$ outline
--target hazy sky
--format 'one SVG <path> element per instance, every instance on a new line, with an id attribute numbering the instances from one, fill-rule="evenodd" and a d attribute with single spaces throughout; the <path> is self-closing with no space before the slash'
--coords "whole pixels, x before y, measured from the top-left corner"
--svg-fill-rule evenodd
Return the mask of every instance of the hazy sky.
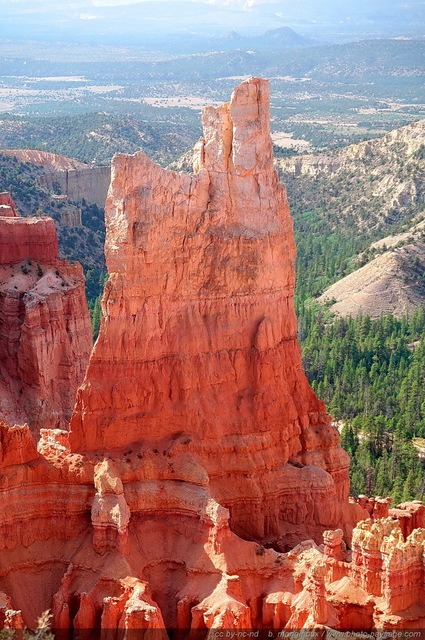
<path id="1" fill-rule="evenodd" d="M 424 0 L 164 0 L 0 0 L 2 7 L 2 27 L 3 37 L 29 37 L 45 34 L 50 30 L 65 35 L 67 29 L 73 32 L 78 22 L 85 23 L 84 33 L 94 36 L 97 26 L 100 35 L 113 36 L 115 26 L 121 34 L 149 27 L 148 21 L 156 20 L 156 28 L 167 26 L 167 32 L 172 33 L 173 28 L 187 29 L 192 28 L 221 32 L 232 29 L 237 31 L 244 28 L 261 30 L 277 28 L 286 25 L 295 29 L 338 28 L 357 29 L 361 35 L 368 29 L 374 33 L 382 33 L 390 28 L 392 33 L 403 34 L 401 25 L 406 25 L 416 33 L 424 22 Z M 132 5 L 131 9 L 126 9 L 124 5 Z"/>
<path id="2" fill-rule="evenodd" d="M 413 0 L 409 1 L 401 0 L 356 0 L 255 0 L 255 4 L 270 3 L 279 4 L 283 7 L 291 7 L 292 10 L 299 8 L 301 10 L 307 6 L 311 9 L 316 10 L 319 14 L 324 11 L 335 9 L 342 6 L 355 8 L 359 4 L 368 6 L 372 11 L 378 7 L 385 7 L 389 8 L 400 7 L 405 7 L 408 12 L 409 5 L 417 5 L 422 3 L 418 0 Z M 31 4 L 36 12 L 38 6 L 45 5 L 50 5 L 55 8 L 77 9 L 81 10 L 88 9 L 92 6 L 100 7 L 105 6 L 121 6 L 145 1 L 143 0 L 31 0 L 31 3 L 27 0 L 0 0 L 0 5 L 9 6 L 12 4 Z M 205 3 L 240 6 L 245 4 L 247 0 L 192 0 Z M 162 0 L 153 0 L 159 2 Z M 180 0 L 173 0 L 177 2 Z"/>
<path id="3" fill-rule="evenodd" d="M 255 0 L 251 3 L 259 4 L 268 3 L 280 4 L 283 8 L 290 7 L 292 11 L 308 7 L 319 14 L 323 11 L 327 11 L 337 9 L 343 6 L 346 8 L 355 8 L 359 5 L 365 5 L 372 11 L 380 7 L 392 8 L 397 7 L 405 7 L 408 12 L 408 6 L 421 4 L 420 0 L 411 0 L 410 1 L 401 0 L 362 0 Z M 26 0 L 0 0 L 0 5 L 9 6 L 12 4 L 32 4 L 34 11 L 37 11 L 37 6 L 45 5 L 50 5 L 56 9 L 76 9 L 81 10 L 88 9 L 92 6 L 98 7 L 107 6 L 121 6 L 145 1 L 143 0 L 31 0 L 31 3 Z M 238 7 L 245 5 L 247 0 L 192 0 L 196 2 L 215 4 L 228 5 Z M 153 0 L 159 2 L 162 0 Z M 180 0 L 173 0 L 177 2 Z"/>

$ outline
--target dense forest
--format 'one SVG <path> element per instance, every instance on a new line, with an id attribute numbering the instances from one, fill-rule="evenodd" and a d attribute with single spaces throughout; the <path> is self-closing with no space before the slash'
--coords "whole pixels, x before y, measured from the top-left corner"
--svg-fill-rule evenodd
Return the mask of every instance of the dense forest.
<path id="1" fill-rule="evenodd" d="M 344 319 L 333 315 L 315 301 L 315 297 L 333 282 L 358 266 L 355 256 L 369 247 L 370 239 L 366 233 L 354 233 L 343 226 L 332 228 L 321 211 L 303 211 L 294 206 L 294 225 L 298 253 L 296 267 L 297 278 L 296 299 L 299 338 L 303 354 L 303 367 L 317 395 L 325 401 L 329 412 L 340 428 L 342 445 L 351 456 L 351 495 L 392 495 L 394 504 L 410 499 L 423 499 L 425 492 L 424 472 L 420 451 L 422 447 L 425 457 L 425 398 L 423 381 L 425 376 L 425 308 L 421 307 L 410 317 L 398 319 L 390 314 L 374 321 L 369 316 Z"/>
<path id="2" fill-rule="evenodd" d="M 417 447 L 425 443 L 425 400 L 423 389 L 425 366 L 425 307 L 418 308 L 411 318 L 396 319 L 390 314 L 374 321 L 369 316 L 345 319 L 332 317 L 322 307 L 310 301 L 299 307 L 299 332 L 303 355 L 303 367 L 317 395 L 326 402 L 328 410 L 340 426 L 342 445 L 351 456 L 351 494 L 392 496 L 395 504 L 410 499 L 423 499 L 425 491 L 423 468 Z"/>

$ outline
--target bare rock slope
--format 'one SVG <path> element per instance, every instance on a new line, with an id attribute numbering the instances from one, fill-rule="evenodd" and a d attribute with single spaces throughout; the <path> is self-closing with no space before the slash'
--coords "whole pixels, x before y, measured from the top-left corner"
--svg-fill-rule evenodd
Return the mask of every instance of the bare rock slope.
<path id="1" fill-rule="evenodd" d="M 333 312 L 343 316 L 368 315 L 374 318 L 390 313 L 397 317 L 401 317 L 407 313 L 411 315 L 416 308 L 425 303 L 425 245 L 422 240 L 386 251 L 350 274 L 329 287 L 318 300 L 324 303 L 331 303 L 329 308 Z"/>
<path id="2" fill-rule="evenodd" d="M 359 313 L 376 317 L 389 312 L 399 317 L 425 303 L 424 205 L 425 187 L 425 119 L 390 132 L 383 137 L 322 154 L 307 155 L 277 160 L 278 171 L 286 183 L 301 229 L 299 239 L 301 249 L 308 253 L 308 245 L 302 236 L 318 226 L 327 237 L 318 248 L 332 260 L 340 265 L 340 272 L 353 271 L 330 286 L 318 300 L 322 302 L 332 302 L 331 310 L 341 315 L 355 315 Z M 335 280 L 338 276 L 337 271 L 326 274 L 326 278 Z M 339 259 L 338 242 L 342 243 L 341 254 L 345 256 L 342 263 Z M 303 268 L 308 272 L 309 264 L 304 256 Z M 347 253 L 350 245 L 353 252 L 351 256 Z"/>
<path id="3" fill-rule="evenodd" d="M 304 198 L 302 191 L 308 193 L 313 188 L 325 197 L 324 205 L 332 213 L 334 224 L 349 223 L 360 229 L 372 229 L 383 223 L 399 220 L 423 204 L 425 189 L 425 120 L 421 120 L 389 132 L 383 137 L 370 140 L 325 153 L 296 156 L 285 159 L 280 158 L 275 161 L 280 174 L 285 182 L 297 179 L 299 186 L 296 190 L 300 198 Z M 310 204 L 307 197 L 306 206 Z"/>

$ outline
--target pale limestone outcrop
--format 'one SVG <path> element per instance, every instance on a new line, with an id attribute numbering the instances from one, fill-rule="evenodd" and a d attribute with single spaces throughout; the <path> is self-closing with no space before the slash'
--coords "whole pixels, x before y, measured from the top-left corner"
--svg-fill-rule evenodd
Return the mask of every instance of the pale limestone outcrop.
<path id="1" fill-rule="evenodd" d="M 0 193 L 0 217 L 17 217 L 19 214 L 15 203 L 11 197 L 10 192 L 6 191 Z"/>
<path id="2" fill-rule="evenodd" d="M 91 517 L 93 528 L 93 546 L 98 553 L 104 553 L 111 548 L 125 549 L 128 539 L 128 525 L 130 517 L 130 511 L 124 496 L 122 480 L 113 464 L 107 459 L 96 465 L 94 472 L 94 482 L 96 493 L 91 512 Z"/>
<path id="3" fill-rule="evenodd" d="M 72 202 L 80 202 L 84 199 L 87 204 L 95 204 L 100 207 L 104 207 L 111 174 L 110 166 L 92 166 L 82 162 L 56 154 L 30 149 L 17 149 L 11 150 L 7 149 L 0 151 L 2 155 L 8 155 L 16 158 L 21 162 L 28 162 L 38 165 L 43 169 L 36 179 L 38 184 L 42 187 L 53 193 L 59 192 L 67 196 Z"/>
<path id="4" fill-rule="evenodd" d="M 66 194 L 71 201 L 76 202 L 82 202 L 84 199 L 87 204 L 95 204 L 99 207 L 104 208 L 111 175 L 111 171 L 110 166 L 86 166 L 73 169 L 60 170 L 55 172 L 42 174 L 38 179 L 40 185 L 50 190 L 59 187 L 60 193 Z"/>

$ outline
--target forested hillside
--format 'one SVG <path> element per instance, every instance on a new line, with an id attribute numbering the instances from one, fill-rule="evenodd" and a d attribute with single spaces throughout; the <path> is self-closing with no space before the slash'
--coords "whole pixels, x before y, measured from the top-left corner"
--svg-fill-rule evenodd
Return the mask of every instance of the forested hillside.
<path id="1" fill-rule="evenodd" d="M 0 148 L 36 148 L 65 156 L 89 163 L 108 164 L 115 153 L 132 153 L 143 150 L 155 161 L 165 163 L 173 159 L 181 153 L 199 137 L 200 131 L 196 126 L 191 127 L 187 121 L 183 128 L 178 118 L 168 118 L 159 123 L 150 124 L 140 119 L 122 115 L 113 115 L 102 113 L 90 113 L 74 116 L 35 118 L 9 117 L 2 120 L 0 130 Z"/>
<path id="2" fill-rule="evenodd" d="M 298 171 L 284 172 L 283 181 L 287 183 L 298 253 L 296 267 L 296 303 L 304 368 L 318 396 L 326 402 L 329 411 L 340 427 L 343 445 L 352 457 L 351 476 L 353 494 L 392 495 L 395 502 L 415 498 L 423 499 L 425 492 L 422 460 L 417 453 L 425 451 L 425 308 L 425 294 L 417 299 L 417 309 L 408 316 L 387 314 L 374 320 L 366 314 L 344 318 L 332 313 L 332 300 L 321 306 L 316 299 L 328 286 L 363 264 L 372 270 L 375 256 L 384 257 L 392 243 L 395 253 L 422 247 L 423 188 L 425 183 L 422 147 L 423 141 L 423 123 L 416 123 L 385 138 L 320 156 L 297 158 L 286 162 L 286 167 L 298 167 Z M 408 287 L 413 280 L 418 291 L 423 290 L 423 274 L 419 260 L 402 273 L 403 286 Z M 396 194 L 405 193 L 406 182 L 412 187 L 411 197 L 398 198 Z M 380 299 L 371 297 L 371 305 L 379 308 Z M 382 181 L 388 186 L 377 190 L 377 183 Z M 414 130 L 422 136 L 411 136 Z"/>
<path id="3" fill-rule="evenodd" d="M 343 447 L 349 452 L 352 460 L 350 473 L 352 494 L 391 495 L 395 503 L 410 499 L 423 499 L 425 492 L 422 460 L 418 456 L 418 450 L 425 441 L 425 398 L 423 386 L 425 371 L 425 307 L 418 308 L 411 318 L 396 319 L 391 314 L 374 321 L 370 317 L 336 318 L 317 304 L 302 304 L 298 311 L 299 333 L 303 354 L 303 365 L 309 379 L 318 396 L 326 402 L 329 411 L 340 427 Z"/>
<path id="4" fill-rule="evenodd" d="M 391 132 L 382 137 L 334 151 L 277 160 L 278 173 L 286 186 L 294 221 L 298 254 L 297 265 L 298 283 L 297 293 L 300 300 L 321 295 L 327 287 L 386 252 L 397 252 L 401 247 L 414 243 L 414 248 L 405 251 L 397 257 L 400 280 L 406 280 L 405 285 L 413 287 L 412 298 L 417 300 L 422 288 L 422 254 L 424 207 L 425 181 L 425 121 L 422 120 Z M 381 314 L 375 307 L 380 302 L 370 295 L 370 304 L 363 304 L 363 313 Z M 354 276 L 350 281 L 354 292 L 360 284 Z M 397 315 L 404 312 L 394 303 L 391 310 Z M 390 292 L 393 284 L 390 280 L 385 286 Z M 344 315 L 344 308 L 339 304 L 338 311 Z M 394 292 L 399 285 L 394 279 Z M 347 300 L 351 291 L 344 291 Z M 352 313 L 352 304 L 346 313 Z M 410 254 L 402 261 L 405 252 Z M 382 270 L 389 272 L 383 264 Z"/>

